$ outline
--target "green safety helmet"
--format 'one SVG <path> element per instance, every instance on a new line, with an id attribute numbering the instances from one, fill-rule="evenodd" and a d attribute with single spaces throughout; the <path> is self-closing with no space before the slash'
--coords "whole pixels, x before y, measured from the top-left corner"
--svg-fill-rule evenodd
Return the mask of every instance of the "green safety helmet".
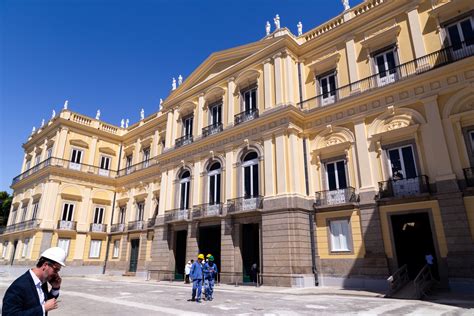
<path id="1" fill-rule="evenodd" d="M 214 257 L 211 255 L 208 257 L 209 261 L 214 261 Z"/>

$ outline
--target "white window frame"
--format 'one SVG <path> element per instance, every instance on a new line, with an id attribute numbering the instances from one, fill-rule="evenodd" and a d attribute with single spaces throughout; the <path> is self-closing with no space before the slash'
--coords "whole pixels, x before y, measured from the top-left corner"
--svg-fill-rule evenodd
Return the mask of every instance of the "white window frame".
<path id="1" fill-rule="evenodd" d="M 131 172 L 131 168 L 133 164 L 133 155 L 131 154 L 126 156 L 126 164 L 125 162 L 126 168 L 126 174 L 129 174 Z"/>
<path id="2" fill-rule="evenodd" d="M 90 258 L 95 259 L 100 258 L 100 254 L 101 250 L 102 240 L 98 240 L 92 239 L 90 243 L 89 259 Z"/>
<path id="3" fill-rule="evenodd" d="M 71 151 L 70 159 L 69 168 L 72 169 L 80 171 L 81 169 L 82 160 L 84 155 L 84 150 L 76 148 L 72 148 Z"/>
<path id="4" fill-rule="evenodd" d="M 38 215 L 39 205 L 39 200 L 38 200 L 34 202 L 33 201 L 32 208 L 32 216 L 31 218 L 32 220 L 37 219 Z"/>
<path id="5" fill-rule="evenodd" d="M 182 120 L 183 127 L 182 132 L 182 136 L 186 136 L 191 137 L 193 136 L 194 116 L 192 115 L 185 117 Z"/>
<path id="6" fill-rule="evenodd" d="M 8 241 L 4 241 L 2 245 L 3 245 L 2 254 L 2 258 L 6 258 L 8 253 L 7 252 L 9 243 Z"/>
<path id="7" fill-rule="evenodd" d="M 126 206 L 120 206 L 119 211 L 119 219 L 118 223 L 121 224 L 125 224 L 126 220 Z"/>
<path id="8" fill-rule="evenodd" d="M 373 60 L 377 76 L 377 85 L 382 86 L 393 83 L 398 80 L 398 74 L 396 68 L 398 65 L 398 60 L 397 51 L 395 47 L 390 48 L 378 53 L 373 56 Z M 384 77 L 379 76 L 381 72 L 378 67 L 377 58 L 383 56 L 385 69 L 384 72 L 386 73 Z M 394 63 L 394 67 L 390 69 L 387 56 L 390 52 L 393 54 Z M 391 73 L 390 72 L 391 69 L 395 69 L 395 72 Z"/>
<path id="9" fill-rule="evenodd" d="M 109 176 L 110 171 L 110 167 L 112 159 L 110 156 L 102 155 L 101 154 L 100 158 L 99 175 L 104 176 Z"/>
<path id="10" fill-rule="evenodd" d="M 121 240 L 118 239 L 114 240 L 113 247 L 113 253 L 112 258 L 117 258 L 119 257 L 120 249 L 120 241 Z"/>
<path id="11" fill-rule="evenodd" d="M 208 197 L 208 201 L 209 205 L 211 203 L 210 199 L 211 191 L 211 182 L 214 182 L 214 190 L 213 195 L 214 201 L 213 205 L 219 204 L 221 201 L 221 197 L 217 195 L 220 190 L 222 195 L 221 180 L 222 182 L 222 165 L 218 162 L 214 162 L 208 167 L 210 167 L 216 163 L 219 163 L 220 167 L 219 169 L 213 170 L 208 172 L 208 193 L 209 191 Z M 221 181 L 217 181 L 219 177 Z M 219 186 L 219 190 L 217 190 L 218 185 Z M 220 177 L 217 176 L 220 175 Z"/>
<path id="12" fill-rule="evenodd" d="M 71 239 L 67 238 L 58 238 L 57 245 L 57 247 L 59 247 L 65 251 L 66 255 L 66 258 L 69 254 L 70 244 Z"/>
<path id="13" fill-rule="evenodd" d="M 390 151 L 397 150 L 398 150 L 399 155 L 401 164 L 403 179 L 407 179 L 406 171 L 405 166 L 405 160 L 402 153 L 402 149 L 406 147 L 410 147 L 412 152 L 412 155 L 414 160 L 413 162 L 415 169 L 416 176 L 419 176 L 415 153 L 415 150 L 412 144 L 407 144 L 409 145 L 404 145 L 395 147 L 387 148 L 387 158 L 389 166 L 390 177 L 393 179 L 394 174 L 393 176 L 392 163 L 390 157 Z"/>
<path id="14" fill-rule="evenodd" d="M 96 205 L 98 206 L 95 206 L 93 216 L 93 223 L 96 224 L 103 224 L 105 213 L 105 206 L 100 205 Z"/>
<path id="15" fill-rule="evenodd" d="M 65 201 L 63 204 L 63 205 L 61 213 L 61 221 L 70 221 L 70 222 L 74 221 L 74 215 L 75 203 L 69 202 L 70 201 Z M 65 209 L 65 205 L 67 205 L 69 206 L 66 211 Z M 65 211 L 67 216 L 63 216 L 65 215 Z M 66 219 L 64 219 L 62 218 L 66 217 Z M 69 218 L 71 219 L 68 219 Z"/>
<path id="16" fill-rule="evenodd" d="M 336 190 L 340 190 L 339 178 L 338 174 L 337 163 L 339 162 L 343 162 L 344 164 L 344 170 L 347 187 L 349 186 L 347 165 L 347 161 L 344 159 L 338 159 L 340 160 L 336 160 L 330 161 L 325 163 L 325 169 L 326 185 L 326 189 L 329 190 L 329 182 L 328 165 L 333 164 L 334 166 L 335 172 Z M 341 188 L 344 189 L 346 189 L 345 188 Z"/>
<path id="17" fill-rule="evenodd" d="M 25 171 L 28 171 L 31 167 L 31 159 L 30 159 L 26 161 L 25 166 Z"/>
<path id="18" fill-rule="evenodd" d="M 189 209 L 189 202 L 188 200 L 190 195 L 189 188 L 190 190 L 191 175 L 189 171 L 189 177 L 179 179 L 179 209 L 183 210 L 188 209 Z M 183 190 L 183 185 L 184 187 L 184 198 L 183 203 L 181 203 L 183 196 L 182 198 Z M 186 209 L 186 205 L 188 206 Z"/>
<path id="19" fill-rule="evenodd" d="M 222 104 L 220 101 L 219 103 L 215 103 L 209 106 L 209 118 L 210 124 L 208 125 L 217 126 L 220 124 L 222 124 Z"/>
<path id="20" fill-rule="evenodd" d="M 258 189 L 258 194 L 256 195 L 260 195 L 260 185 L 259 183 L 255 184 L 253 182 L 253 172 L 254 172 L 252 167 L 257 164 L 257 171 L 259 182 L 260 180 L 260 170 L 258 154 L 257 152 L 257 158 L 250 160 L 242 162 L 242 193 L 244 194 L 244 198 L 256 198 L 253 193 L 254 191 L 254 186 L 257 185 Z M 248 168 L 246 167 L 250 168 L 250 191 L 251 193 L 249 197 L 245 197 L 245 168 Z M 246 153 L 244 156 L 245 159 L 245 156 L 250 153 Z"/>
<path id="21" fill-rule="evenodd" d="M 331 71 L 333 72 L 327 73 L 325 74 L 319 77 L 318 76 L 319 93 L 321 96 L 321 106 L 324 106 L 329 105 L 335 103 L 336 99 L 337 81 L 336 71 Z M 324 95 L 323 90 L 324 86 L 322 82 L 325 78 L 327 82 L 327 93 L 326 91 L 327 96 L 325 98 Z M 331 90 L 330 81 L 330 77 L 334 77 L 334 90 Z"/>
<path id="22" fill-rule="evenodd" d="M 331 252 L 351 252 L 351 238 L 350 219 L 333 219 L 329 221 L 329 227 Z"/>
<path id="23" fill-rule="evenodd" d="M 257 92 L 258 92 L 258 86 L 254 86 L 241 91 L 241 95 L 242 99 L 242 111 L 249 112 L 256 110 L 258 107 L 258 96 Z M 249 94 L 249 103 L 251 104 L 247 104 L 246 99 L 246 95 Z M 252 107 L 253 101 L 255 101 L 255 107 Z M 252 97 L 253 93 L 254 91 L 255 93 L 254 98 Z"/>
<path id="24" fill-rule="evenodd" d="M 25 204 L 27 205 L 22 206 L 20 221 L 20 222 L 24 222 L 26 220 L 28 211 L 28 207 L 29 203 Z"/>
<path id="25" fill-rule="evenodd" d="M 471 26 L 474 32 L 474 20 L 472 16 L 470 16 L 461 19 L 455 22 L 449 24 L 444 27 L 446 35 L 449 41 L 450 46 L 452 46 L 453 45 L 451 37 L 448 29 L 451 27 L 456 26 L 457 30 L 458 33 L 462 44 L 462 47 L 465 47 L 466 43 L 466 39 L 464 38 L 464 34 L 461 27 L 461 23 L 469 19 Z"/>
<path id="26" fill-rule="evenodd" d="M 142 162 L 143 168 L 147 168 L 149 166 L 149 162 L 150 158 L 151 148 L 149 147 L 147 147 L 142 150 L 142 157 L 143 155 Z"/>
<path id="27" fill-rule="evenodd" d="M 23 258 L 27 257 L 25 258 L 29 257 L 29 252 L 30 238 L 25 238 L 23 242 L 21 257 Z"/>
<path id="28" fill-rule="evenodd" d="M 145 202 L 143 201 L 139 202 L 137 202 L 137 209 L 136 220 L 138 221 L 142 221 L 144 220 Z"/>

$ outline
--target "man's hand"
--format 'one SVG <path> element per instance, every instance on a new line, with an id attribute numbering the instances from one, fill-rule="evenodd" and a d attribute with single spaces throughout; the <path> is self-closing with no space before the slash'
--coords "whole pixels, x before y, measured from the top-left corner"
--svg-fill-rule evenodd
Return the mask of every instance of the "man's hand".
<path id="1" fill-rule="evenodd" d="M 58 308 L 58 306 L 57 302 L 55 298 L 51 298 L 53 299 L 48 300 L 44 303 L 44 307 L 46 313 L 47 312 Z"/>
<path id="2" fill-rule="evenodd" d="M 60 276 L 58 274 L 55 279 L 51 280 L 50 283 L 53 289 L 59 289 L 61 285 L 62 280 Z"/>

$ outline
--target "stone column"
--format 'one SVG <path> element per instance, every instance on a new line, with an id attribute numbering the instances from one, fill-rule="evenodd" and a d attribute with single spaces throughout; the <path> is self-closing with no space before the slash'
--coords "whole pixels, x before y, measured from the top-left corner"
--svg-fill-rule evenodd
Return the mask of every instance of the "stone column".
<path id="1" fill-rule="evenodd" d="M 225 176 L 225 201 L 226 201 L 235 197 L 233 194 L 233 188 L 235 184 L 234 179 L 234 154 L 232 148 L 226 148 L 226 155 Z"/>
<path id="2" fill-rule="evenodd" d="M 202 133 L 203 123 L 204 119 L 203 115 L 203 111 L 205 104 L 204 94 L 202 93 L 199 95 L 197 108 L 196 123 L 197 129 L 195 133 L 195 136 L 201 135 Z"/>
<path id="3" fill-rule="evenodd" d="M 173 130 L 174 124 L 173 126 L 174 115 L 173 110 L 169 110 L 167 114 L 167 125 L 166 129 L 165 146 L 168 149 L 172 147 L 172 140 Z"/>
<path id="4" fill-rule="evenodd" d="M 274 69 L 275 91 L 275 105 L 278 106 L 282 105 L 284 101 L 283 100 L 284 93 L 283 88 L 283 79 L 282 58 L 282 53 L 279 53 L 274 56 Z"/>
<path id="5" fill-rule="evenodd" d="M 304 172 L 304 165 L 302 151 L 302 144 L 301 140 L 298 136 L 299 131 L 292 129 L 288 129 L 289 137 L 289 151 L 288 151 L 290 159 L 288 163 L 289 163 L 290 176 L 290 183 L 291 185 L 290 192 L 305 195 L 303 187 L 303 182 L 305 177 Z"/>
<path id="6" fill-rule="evenodd" d="M 275 178 L 276 174 L 274 158 L 274 152 L 273 135 L 268 135 L 264 142 L 264 158 L 265 190 L 265 196 L 267 197 L 275 195 Z"/>
<path id="7" fill-rule="evenodd" d="M 192 175 L 193 175 L 192 188 L 192 196 L 190 199 L 190 207 L 191 209 L 193 205 L 198 205 L 202 203 L 201 192 L 201 182 L 202 184 L 201 177 L 201 161 L 196 161 L 194 164 L 194 169 Z"/>
<path id="8" fill-rule="evenodd" d="M 199 236 L 199 223 L 198 221 L 188 222 L 187 235 L 186 254 L 186 258 L 196 258 L 197 255 L 199 251 L 198 240 Z"/>
<path id="9" fill-rule="evenodd" d="M 424 38 L 421 30 L 418 11 L 418 6 L 410 9 L 407 13 L 410 32 L 412 43 L 414 50 L 415 54 L 415 58 L 419 58 L 426 55 L 426 50 L 424 44 Z"/>
<path id="10" fill-rule="evenodd" d="M 146 221 L 150 218 L 151 218 L 154 212 L 153 198 L 154 196 L 152 190 L 152 184 L 148 184 L 147 189 L 147 195 L 145 201 L 145 205 L 144 216 L 143 220 Z"/>
<path id="11" fill-rule="evenodd" d="M 152 248 L 150 268 L 151 270 L 166 271 L 174 270 L 173 250 L 172 243 L 172 230 L 170 225 L 165 224 L 161 222 L 155 227 Z M 159 278 L 159 280 L 169 280 L 169 276 L 162 272 L 152 275 L 153 278 Z"/>
<path id="12" fill-rule="evenodd" d="M 271 62 L 272 60 L 273 59 L 269 58 L 264 61 L 264 102 L 265 110 L 271 108 L 272 106 L 272 94 L 271 96 L 272 89 L 272 85 L 271 70 L 272 66 Z"/>
<path id="13" fill-rule="evenodd" d="M 234 251 L 235 247 L 233 235 L 233 222 L 231 217 L 221 218 L 221 283 L 231 283 L 233 280 L 232 275 L 235 271 L 234 266 L 235 259 L 235 255 Z"/>
<path id="14" fill-rule="evenodd" d="M 62 127 L 60 131 L 59 136 L 56 140 L 55 144 L 55 148 L 53 156 L 59 158 L 65 159 L 69 160 L 69 157 L 65 157 L 65 155 L 64 151 L 66 143 L 68 132 L 68 128 Z"/>
<path id="15" fill-rule="evenodd" d="M 172 123 L 173 126 L 172 131 L 171 147 L 174 147 L 175 145 L 176 138 L 178 137 L 178 133 L 180 133 L 182 132 L 178 130 L 183 127 L 179 121 L 180 119 L 180 114 L 176 108 L 174 111 L 174 117 Z"/>
<path id="16" fill-rule="evenodd" d="M 289 52 L 286 52 L 285 63 L 285 70 L 286 74 L 285 78 L 286 88 L 285 87 L 286 93 L 286 98 L 285 103 L 295 105 L 294 91 L 295 75 L 294 63 L 293 58 Z"/>
<path id="17" fill-rule="evenodd" d="M 89 155 L 87 164 L 91 166 L 94 166 L 94 160 L 97 146 L 98 138 L 97 136 L 92 136 L 92 140 L 90 144 Z"/>
<path id="18" fill-rule="evenodd" d="M 140 162 L 140 156 L 141 142 L 141 138 L 137 138 L 136 142 L 135 143 L 135 147 L 134 149 L 132 161 L 133 161 L 132 164 L 135 164 Z"/>
<path id="19" fill-rule="evenodd" d="M 168 171 L 164 170 L 163 171 L 161 175 L 160 192 L 159 214 L 160 216 L 165 214 L 166 206 L 166 201 L 170 199 L 170 194 L 168 191 Z"/>
<path id="20" fill-rule="evenodd" d="M 373 174 L 372 167 L 370 162 L 370 158 L 368 144 L 367 140 L 366 127 L 364 120 L 361 120 L 354 123 L 355 134 L 356 142 L 356 150 L 358 159 L 358 163 L 360 182 L 361 187 L 360 188 L 361 193 L 366 192 L 371 192 L 375 190 L 373 178 Z M 373 201 L 373 196 L 368 196 L 367 199 Z M 361 200 L 363 197 L 361 195 Z"/>
<path id="21" fill-rule="evenodd" d="M 152 157 L 156 157 L 158 154 L 159 150 L 159 144 L 160 138 L 158 129 L 157 129 L 154 134 L 152 144 L 151 153 Z"/>
<path id="22" fill-rule="evenodd" d="M 287 146 L 286 142 L 287 142 L 285 134 L 281 133 L 281 134 L 275 136 L 276 154 L 275 153 L 276 159 L 276 167 L 278 171 L 276 175 L 277 179 L 276 178 L 277 188 L 277 195 L 286 193 L 287 191 L 288 178 L 286 170 L 287 168 L 287 161 L 286 156 Z"/>
<path id="23" fill-rule="evenodd" d="M 357 63 L 355 47 L 354 39 L 352 38 L 351 38 L 346 41 L 346 55 L 349 73 L 349 79 L 351 83 L 357 82 L 359 80 L 359 76 L 357 67 Z M 358 92 L 360 88 L 360 87 L 356 86 L 352 86 L 351 88 L 351 92 Z"/>
<path id="24" fill-rule="evenodd" d="M 227 123 L 230 127 L 234 125 L 234 117 L 235 113 L 234 112 L 235 108 L 234 103 L 234 95 L 235 87 L 234 78 L 232 77 L 228 79 L 227 99 L 228 101 L 227 110 L 228 114 L 227 119 Z"/>

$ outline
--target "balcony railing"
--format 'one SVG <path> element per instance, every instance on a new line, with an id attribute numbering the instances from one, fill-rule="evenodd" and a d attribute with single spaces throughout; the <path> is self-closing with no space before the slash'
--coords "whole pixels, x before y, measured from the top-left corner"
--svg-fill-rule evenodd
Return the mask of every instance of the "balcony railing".
<path id="1" fill-rule="evenodd" d="M 119 177 L 133 173 L 137 171 L 145 169 L 153 166 L 159 164 L 159 161 L 157 156 L 154 157 L 143 161 L 125 168 L 121 169 L 117 172 L 117 176 Z"/>
<path id="2" fill-rule="evenodd" d="M 71 221 L 59 220 L 58 223 L 58 229 L 63 230 L 76 230 L 76 221 Z"/>
<path id="3" fill-rule="evenodd" d="M 202 131 L 202 137 L 206 137 L 220 132 L 223 130 L 223 126 L 222 123 L 217 123 L 219 124 L 213 124 L 203 128 Z"/>
<path id="4" fill-rule="evenodd" d="M 33 229 L 39 227 L 39 225 L 41 221 L 38 219 L 34 219 L 26 221 L 25 221 L 10 225 L 6 227 L 4 232 L 7 233 L 17 231 L 21 231 L 29 229 Z"/>
<path id="5" fill-rule="evenodd" d="M 147 228 L 149 228 L 149 229 L 154 227 L 156 222 L 156 218 L 149 218 L 147 222 Z"/>
<path id="6" fill-rule="evenodd" d="M 139 230 L 143 230 L 147 228 L 146 223 L 147 225 L 146 221 L 142 220 L 138 220 L 138 221 L 129 222 L 128 225 L 128 231 Z"/>
<path id="7" fill-rule="evenodd" d="M 192 215 L 193 219 L 197 218 L 214 217 L 222 215 L 223 205 L 223 203 L 219 203 L 211 204 L 207 203 L 207 204 L 198 205 L 193 207 L 192 211 Z"/>
<path id="8" fill-rule="evenodd" d="M 235 125 L 241 124 L 241 123 L 255 119 L 259 117 L 259 113 L 258 109 L 251 109 L 242 112 L 235 115 Z"/>
<path id="9" fill-rule="evenodd" d="M 90 227 L 90 231 L 93 232 L 106 232 L 107 230 L 107 225 L 105 224 L 95 223 L 91 223 Z"/>
<path id="10" fill-rule="evenodd" d="M 390 198 L 394 197 L 398 198 L 407 197 L 413 197 L 418 196 L 425 193 L 429 193 L 429 185 L 428 176 L 422 175 L 417 177 L 397 180 L 392 179 L 388 181 L 379 182 L 379 191 L 378 198 Z"/>
<path id="11" fill-rule="evenodd" d="M 121 223 L 117 224 L 112 224 L 111 227 L 110 231 L 113 232 L 124 232 L 125 230 L 125 224 Z"/>
<path id="12" fill-rule="evenodd" d="M 394 68 L 383 71 L 371 76 L 338 88 L 334 90 L 323 93 L 299 103 L 300 107 L 306 110 L 320 107 L 329 106 L 351 96 L 389 85 L 407 78 L 412 77 L 454 62 L 474 55 L 474 45 L 467 45 L 463 43 L 459 46 L 450 46 L 400 65 Z"/>
<path id="13" fill-rule="evenodd" d="M 327 207 L 344 204 L 349 203 L 354 203 L 358 201 L 358 196 L 357 196 L 353 187 L 346 188 L 334 190 L 329 190 L 316 192 L 316 198 L 315 207 Z"/>
<path id="14" fill-rule="evenodd" d="M 467 168 L 463 169 L 465 179 L 467 188 L 468 187 L 474 187 L 474 168 Z"/>
<path id="15" fill-rule="evenodd" d="M 165 212 L 165 219 L 164 217 L 165 222 L 172 222 L 181 221 L 185 221 L 189 219 L 189 215 L 190 211 L 189 209 L 174 209 Z"/>
<path id="16" fill-rule="evenodd" d="M 234 199 L 231 199 L 227 201 L 227 212 L 230 213 L 237 213 L 257 210 L 263 208 L 263 196 L 253 196 L 251 197 L 242 197 Z"/>
<path id="17" fill-rule="evenodd" d="M 80 163 L 74 163 L 68 160 L 63 159 L 54 157 L 51 157 L 36 165 L 19 175 L 14 178 L 12 182 L 12 185 L 16 184 L 18 181 L 22 180 L 39 171 L 47 167 L 56 167 L 70 169 L 93 174 L 106 177 L 116 177 L 116 171 L 112 170 L 108 170 L 102 169 L 96 166 L 89 165 Z"/>
<path id="18" fill-rule="evenodd" d="M 193 142 L 193 136 L 191 135 L 185 135 L 181 137 L 176 139 L 175 144 L 175 148 L 178 148 L 185 145 L 190 144 Z"/>

